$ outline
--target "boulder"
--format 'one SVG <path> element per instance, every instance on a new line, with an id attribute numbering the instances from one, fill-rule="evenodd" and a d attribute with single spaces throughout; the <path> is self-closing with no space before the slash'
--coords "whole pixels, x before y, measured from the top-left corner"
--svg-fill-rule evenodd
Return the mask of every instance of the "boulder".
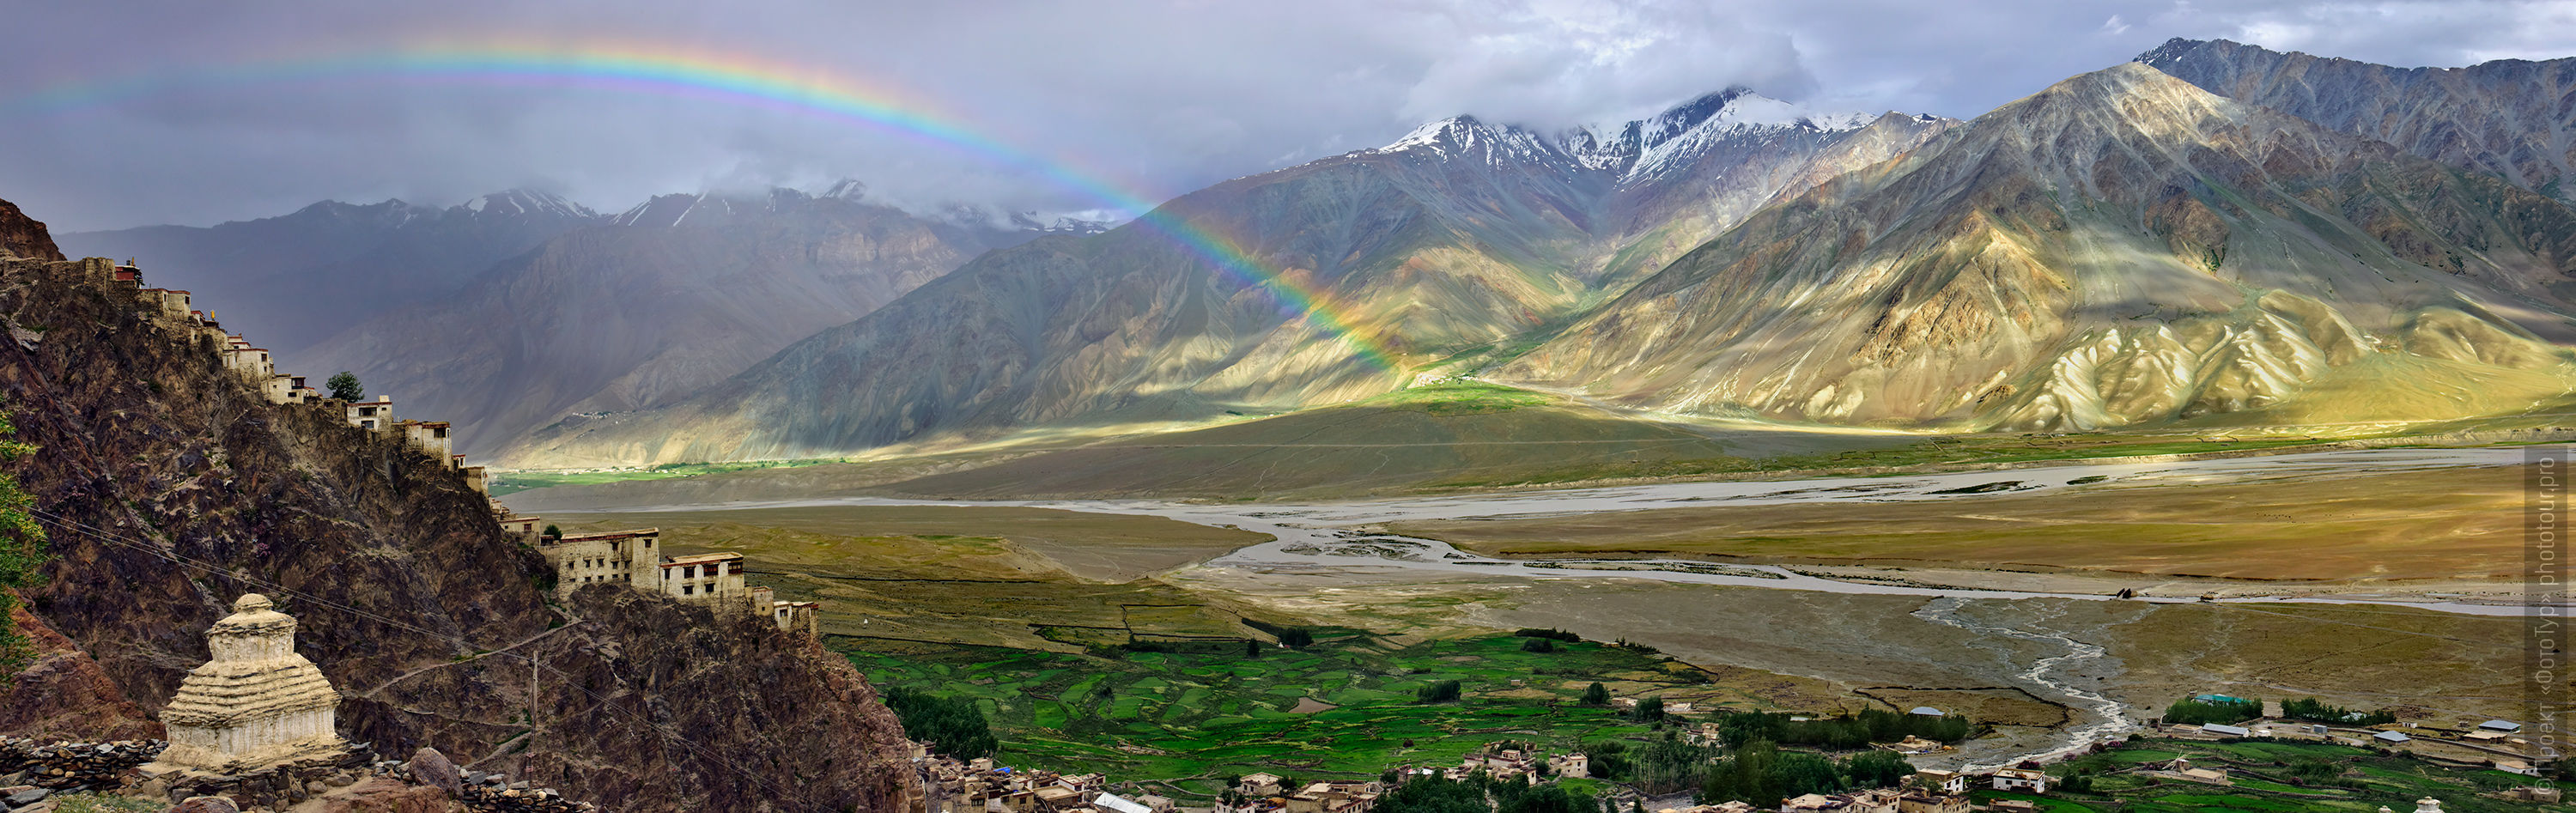
<path id="1" fill-rule="evenodd" d="M 433 748 L 424 747 L 415 752 L 407 766 L 416 782 L 443 790 L 452 797 L 462 798 L 464 779 L 456 765 L 441 753 Z"/>
<path id="2" fill-rule="evenodd" d="M 170 809 L 169 813 L 239 813 L 239 809 L 229 798 L 218 796 L 195 796 L 187 799 Z"/>

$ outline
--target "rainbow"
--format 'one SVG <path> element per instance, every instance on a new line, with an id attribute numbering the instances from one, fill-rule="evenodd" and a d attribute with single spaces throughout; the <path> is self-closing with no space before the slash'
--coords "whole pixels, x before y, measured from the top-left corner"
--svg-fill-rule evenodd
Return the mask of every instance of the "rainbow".
<path id="1" fill-rule="evenodd" d="M 1360 325 L 1357 316 L 1325 291 L 1299 281 L 1263 262 L 1232 240 L 1165 210 L 1153 196 L 989 137 L 931 102 L 802 66 L 762 62 L 742 56 L 665 47 L 482 42 L 428 44 L 392 50 L 251 63 L 179 73 L 146 73 L 105 81 L 63 84 L 0 102 L 0 119 L 53 115 L 183 90 L 213 86 L 408 80 L 512 86 L 569 87 L 697 99 L 791 113 L 869 127 L 958 151 L 1001 166 L 1033 172 L 1054 184 L 1123 211 L 1144 213 L 1135 220 L 1223 271 L 1270 293 L 1280 304 L 1347 345 L 1360 360 L 1389 372 L 1397 369 L 1397 357 Z"/>

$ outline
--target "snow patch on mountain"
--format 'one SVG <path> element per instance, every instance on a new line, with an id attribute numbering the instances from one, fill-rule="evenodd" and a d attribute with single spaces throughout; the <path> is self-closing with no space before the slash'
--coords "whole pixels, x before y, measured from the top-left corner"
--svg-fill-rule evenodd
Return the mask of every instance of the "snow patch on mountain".
<path id="1" fill-rule="evenodd" d="M 1578 172 L 1614 172 L 1622 184 L 1655 179 L 1687 165 L 1718 143 L 1732 139 L 1758 138 L 1798 130 L 1832 134 L 1866 127 L 1878 117 L 1869 114 L 1821 111 L 1761 95 L 1743 87 L 1733 87 L 1686 101 L 1652 117 L 1601 130 L 1577 126 L 1551 138 L 1518 126 L 1488 124 L 1468 115 L 1425 123 L 1385 146 L 1355 154 L 1417 154 L 1444 160 L 1479 160 L 1487 164 L 1553 167 Z"/>

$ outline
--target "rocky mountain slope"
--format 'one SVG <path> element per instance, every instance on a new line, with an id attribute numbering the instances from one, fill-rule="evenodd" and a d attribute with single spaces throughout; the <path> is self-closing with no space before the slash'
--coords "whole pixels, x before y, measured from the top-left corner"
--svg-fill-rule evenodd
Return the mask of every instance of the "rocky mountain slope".
<path id="1" fill-rule="evenodd" d="M 394 395 L 407 413 L 438 415 L 458 422 L 458 451 L 477 454 L 571 413 L 633 410 L 665 404 L 739 372 L 798 339 L 849 321 L 958 266 L 1008 234 L 987 234 L 927 220 L 847 194 L 814 196 L 780 188 L 763 196 L 667 195 L 594 225 L 563 234 L 474 278 L 454 293 L 362 321 L 306 352 L 312 371 L 353 370 L 372 392 Z"/>
<path id="2" fill-rule="evenodd" d="M 1212 240 L 1177 239 L 1144 222 L 1083 239 L 1048 238 L 985 256 L 866 317 L 803 340 L 695 398 L 655 410 L 575 418 L 537 434 L 503 455 L 507 464 L 545 466 L 830 455 L 941 433 L 995 432 L 1038 424 L 1071 425 L 1200 418 L 1239 408 L 1273 409 L 1350 400 L 1398 387 L 1408 375 L 1372 362 L 1330 328 L 1190 243 L 1210 241 L 1315 298 L 1399 363 L 1473 368 L 1522 334 L 1569 317 L 1710 237 L 1785 189 L 1894 156 L 1947 127 L 1948 120 L 1909 116 L 1822 116 L 1736 89 L 1702 98 L 1607 136 L 1580 130 L 1558 136 L 1461 117 L 1428 124 L 1392 144 L 1228 182 L 1169 202 L 1158 214 Z"/>
<path id="3" fill-rule="evenodd" d="M 1817 421 L 2078 429 L 2224 414 L 2245 422 L 2307 423 L 2391 420 L 2516 410 L 2567 391 L 2570 296 L 2576 294 L 2576 212 L 2532 192 L 2260 107 L 2220 97 L 2142 64 L 2131 63 L 2069 80 L 1989 113 L 1898 159 L 1830 181 L 1754 216 L 1490 376 L 1499 381 L 1582 389 L 1630 405 L 1685 411 L 1754 413 Z"/>
<path id="4" fill-rule="evenodd" d="M 15 205 L 0 201 L 0 255 L 11 255 L 39 259 L 62 260 L 63 256 L 52 240 L 43 224 L 28 217 Z"/>
<path id="5" fill-rule="evenodd" d="M 452 468 L 395 437 L 349 427 L 335 405 L 273 405 L 221 365 L 208 339 L 105 280 L 105 262 L 0 261 L 0 314 L 17 340 L 0 344 L 0 390 L 24 439 L 42 450 L 14 467 L 47 525 L 57 557 L 27 597 L 31 614 L 79 648 L 121 696 L 149 712 L 166 703 L 186 670 L 207 659 L 203 631 L 240 592 L 265 591 L 301 620 L 300 647 L 345 695 L 340 716 L 347 734 L 395 754 L 423 745 L 624 810 L 896 809 L 913 792 L 899 727 L 854 670 L 756 617 L 730 618 L 656 598 L 593 586 L 559 609 L 548 607 L 538 581 L 543 563 L 501 533 L 485 500 Z M 11 720 L 55 720 L 38 699 L 12 695 L 4 705 Z M 529 663 L 511 656 L 531 655 L 544 666 L 531 697 Z M 104 697 L 95 685 L 59 697 Z"/>
<path id="6" fill-rule="evenodd" d="M 2399 68 L 2351 60 L 2280 52 L 2224 40 L 2200 41 L 2176 38 L 2136 59 L 2214 93 L 2287 113 L 2342 131 L 2389 143 L 2419 157 L 2490 173 L 2563 201 L 2576 201 L 2576 183 L 2564 180 L 2576 164 L 2576 57 L 2543 61 L 2498 60 L 2463 68 Z"/>
<path id="7" fill-rule="evenodd" d="M 598 215 L 570 201 L 540 192 L 510 189 L 442 210 L 394 200 L 365 205 L 324 201 L 283 216 L 204 227 L 158 226 L 63 235 L 62 241 L 74 255 L 138 259 L 159 286 L 192 291 L 197 305 L 224 320 L 263 326 L 263 346 L 293 366 L 307 368 L 306 348 L 382 312 L 450 296 L 494 263 L 526 251 L 562 233 L 598 222 Z"/>

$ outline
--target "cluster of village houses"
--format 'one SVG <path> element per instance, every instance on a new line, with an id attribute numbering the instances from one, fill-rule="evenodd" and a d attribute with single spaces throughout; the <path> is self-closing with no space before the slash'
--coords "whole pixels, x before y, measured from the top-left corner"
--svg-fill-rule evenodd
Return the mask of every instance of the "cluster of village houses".
<path id="1" fill-rule="evenodd" d="M 2368 726 L 2341 726 L 2285 718 L 2268 705 L 2264 716 L 2237 724 L 2166 724 L 2158 734 L 2185 740 L 2217 740 L 2251 737 L 2268 737 L 2407 751 L 2430 759 L 2469 763 L 2482 762 L 2503 772 L 2536 777 L 2544 771 L 2528 762 L 2529 741 L 2522 736 L 2523 727 L 2519 722 L 2497 719 L 2444 725 L 2419 721 L 2386 723 Z M 2175 772 L 2183 778 L 2215 784 L 2228 784 L 2223 776 L 2215 776 L 2207 769 L 2191 773 Z M 2222 694 L 2199 694 L 2192 699 L 2207 703 L 2246 703 L 2251 701 Z"/>
<path id="2" fill-rule="evenodd" d="M 1103 774 L 1063 774 L 1039 770 L 1015 770 L 984 757 L 963 761 L 927 753 L 925 746 L 915 746 L 914 761 L 921 780 L 927 813 L 1177 813 L 1173 800 L 1148 793 L 1125 796 L 1109 791 Z"/>
<path id="3" fill-rule="evenodd" d="M 496 500 L 490 504 L 500 525 L 542 554 L 555 573 L 558 596 L 588 584 L 616 581 L 643 590 L 724 610 L 767 614 L 780 629 L 813 637 L 818 631 L 818 603 L 777 601 L 770 587 L 745 587 L 741 554 L 719 553 L 666 557 L 660 554 L 658 529 L 581 534 L 546 535 L 539 517 L 516 515 Z M 206 312 L 193 309 L 189 291 L 142 287 L 141 271 L 133 264 L 115 265 L 94 257 L 91 272 L 157 306 L 160 317 L 180 323 L 215 346 L 222 365 L 254 386 L 272 403 L 339 410 L 349 426 L 377 433 L 398 435 L 422 453 L 460 471 L 468 487 L 489 495 L 485 467 L 465 465 L 465 456 L 453 453 L 450 422 L 397 419 L 390 396 L 352 402 L 328 397 L 308 384 L 305 376 L 277 373 L 270 351 L 227 331 Z"/>

